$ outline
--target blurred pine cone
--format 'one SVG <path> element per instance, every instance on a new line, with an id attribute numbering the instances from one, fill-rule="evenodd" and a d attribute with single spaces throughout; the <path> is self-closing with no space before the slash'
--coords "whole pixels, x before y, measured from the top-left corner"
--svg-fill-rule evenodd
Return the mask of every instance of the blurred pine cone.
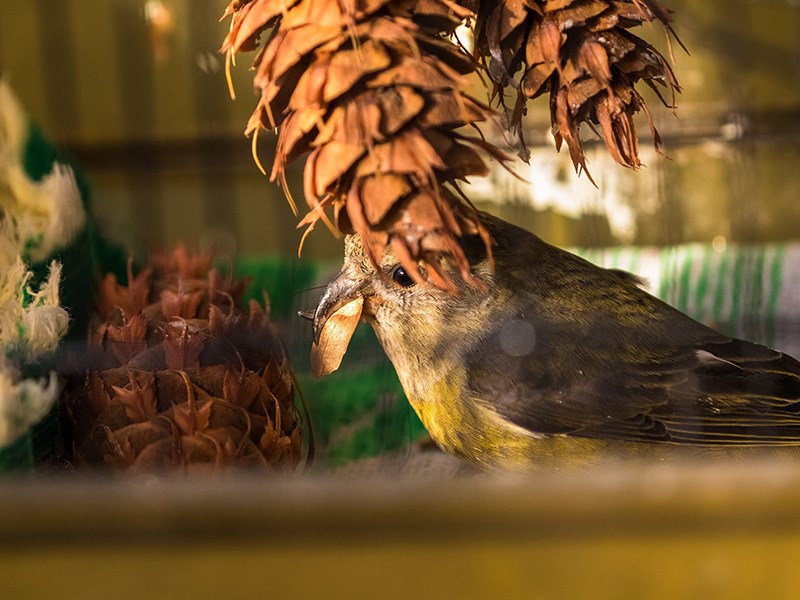
<path id="1" fill-rule="evenodd" d="M 634 86 L 640 80 L 650 86 L 669 107 L 674 103 L 674 94 L 681 90 L 668 62 L 654 47 L 627 30 L 645 22 L 660 21 L 673 36 L 670 12 L 657 0 L 480 0 L 475 30 L 478 51 L 495 86 L 495 92 L 503 104 L 503 92 L 509 87 L 518 89 L 515 105 L 506 111 L 507 125 L 518 136 L 521 154 L 527 159 L 521 124 L 526 101 L 549 92 L 551 117 L 557 148 L 565 141 L 576 170 L 586 170 L 585 156 L 579 131 L 582 123 L 597 126 L 613 158 L 620 164 L 633 168 L 641 166 L 633 115 L 641 110 L 646 114 L 656 148 L 660 147 L 660 139 L 644 100 Z M 670 102 L 665 101 L 656 84 L 670 91 L 672 98 Z"/>
<path id="2" fill-rule="evenodd" d="M 492 110 L 465 93 L 464 75 L 474 72 L 479 64 L 446 37 L 472 12 L 451 0 L 234 0 L 224 13 L 231 16 L 231 29 L 221 48 L 230 61 L 239 51 L 259 49 L 253 65 L 255 86 L 260 92 L 260 100 L 245 130 L 255 141 L 259 130 L 281 127 L 271 177 L 284 183 L 286 163 L 308 152 L 304 170 L 304 193 L 311 210 L 300 223 L 311 230 L 319 219 L 334 228 L 323 210 L 332 206 L 336 225 L 344 233 L 358 232 L 363 237 L 371 257 L 377 261 L 388 244 L 415 278 L 423 279 L 416 261 L 426 261 L 430 278 L 444 288 L 453 285 L 440 269 L 438 256 L 449 256 L 467 279 L 471 279 L 466 259 L 454 238 L 469 233 L 481 233 L 488 245 L 488 236 L 470 203 L 459 195 L 453 184 L 472 175 L 483 175 L 488 171 L 478 149 L 504 162 L 508 157 L 478 136 L 469 136 L 456 129 L 485 119 Z"/>
<path id="3" fill-rule="evenodd" d="M 175 470 L 192 471 L 227 467 L 260 468 L 290 472 L 301 459 L 301 430 L 295 417 L 295 386 L 282 345 L 261 305 L 251 300 L 248 315 L 237 308 L 247 281 L 234 281 L 211 268 L 212 254 L 193 255 L 180 245 L 172 253 L 153 256 L 150 265 L 134 276 L 129 264 L 128 286 L 121 286 L 110 273 L 102 281 L 96 310 L 102 322 L 90 339 L 87 369 L 71 369 L 80 372 L 67 387 L 62 405 L 71 437 L 75 463 L 153 473 Z"/>

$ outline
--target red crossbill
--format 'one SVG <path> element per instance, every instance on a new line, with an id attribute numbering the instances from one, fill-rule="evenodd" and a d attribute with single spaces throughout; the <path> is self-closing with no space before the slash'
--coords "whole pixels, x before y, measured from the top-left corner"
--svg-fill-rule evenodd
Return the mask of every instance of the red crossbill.
<path id="1" fill-rule="evenodd" d="M 344 307 L 369 322 L 396 370 L 407 397 L 435 442 L 443 449 L 484 467 L 527 469 L 564 456 L 595 457 L 601 452 L 641 452 L 643 448 L 731 448 L 800 445 L 800 364 L 794 358 L 761 345 L 727 337 L 698 322 L 644 291 L 636 277 L 620 271 L 604 269 L 548 244 L 531 233 L 484 213 L 480 215 L 492 238 L 493 265 L 483 241 L 476 237 L 461 238 L 475 281 L 468 282 L 444 260 L 443 266 L 458 289 L 451 294 L 428 281 L 418 282 L 407 273 L 388 249 L 376 269 L 356 235 L 346 238 L 344 268 L 328 286 L 316 310 L 313 327 L 315 343 L 324 343 L 331 316 Z M 349 336 L 336 349 L 326 351 L 342 356 Z"/>

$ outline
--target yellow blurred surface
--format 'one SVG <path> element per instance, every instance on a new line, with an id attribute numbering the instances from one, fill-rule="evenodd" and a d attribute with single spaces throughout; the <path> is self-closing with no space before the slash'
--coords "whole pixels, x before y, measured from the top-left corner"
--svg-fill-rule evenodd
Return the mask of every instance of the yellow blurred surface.
<path id="1" fill-rule="evenodd" d="M 475 476 L 446 481 L 301 479 L 293 482 L 228 478 L 210 481 L 65 480 L 7 483 L 0 486 L 0 577 L 4 598 L 392 598 L 797 598 L 800 594 L 800 574 L 795 565 L 800 552 L 800 472 L 792 465 L 756 463 L 735 466 L 697 465 L 679 469 L 624 465 L 604 472 L 568 472 L 522 478 Z"/>

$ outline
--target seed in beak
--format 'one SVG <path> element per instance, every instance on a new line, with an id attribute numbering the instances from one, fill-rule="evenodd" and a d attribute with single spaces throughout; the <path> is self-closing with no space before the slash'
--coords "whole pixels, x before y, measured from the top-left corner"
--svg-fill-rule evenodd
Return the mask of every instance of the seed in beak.
<path id="1" fill-rule="evenodd" d="M 328 317 L 319 336 L 319 342 L 312 345 L 311 358 L 312 373 L 317 377 L 321 377 L 338 369 L 349 344 L 349 342 L 360 319 L 363 307 L 363 297 L 358 297 L 341 307 Z"/>

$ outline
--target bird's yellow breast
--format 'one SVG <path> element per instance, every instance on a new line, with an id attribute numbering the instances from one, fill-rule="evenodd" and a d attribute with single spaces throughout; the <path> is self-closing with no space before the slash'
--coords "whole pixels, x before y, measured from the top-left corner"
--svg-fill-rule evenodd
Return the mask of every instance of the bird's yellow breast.
<path id="1" fill-rule="evenodd" d="M 492 409 L 489 402 L 465 395 L 464 374 L 457 374 L 451 371 L 449 376 L 423 385 L 417 379 L 413 385 L 403 386 L 409 401 L 433 440 L 444 450 L 485 468 L 500 468 L 512 470 L 528 470 L 545 467 L 572 466 L 591 464 L 599 460 L 606 446 L 605 441 L 565 436 L 548 436 L 529 431 L 505 419 Z"/>
<path id="2" fill-rule="evenodd" d="M 412 406 L 435 442 L 445 451 L 461 457 L 483 468 L 498 468 L 515 471 L 530 471 L 540 469 L 554 470 L 615 465 L 622 461 L 644 461 L 648 464 L 685 465 L 687 461 L 705 462 L 716 459 L 749 458 L 764 455 L 764 449 L 674 445 L 670 444 L 654 444 L 595 439 L 569 435 L 544 435 L 529 431 L 503 418 L 490 408 L 488 401 L 464 396 L 461 378 L 449 377 L 422 387 L 418 385 L 405 389 Z M 767 449 L 767 455 L 797 460 L 800 448 L 793 447 L 786 449 Z"/>

